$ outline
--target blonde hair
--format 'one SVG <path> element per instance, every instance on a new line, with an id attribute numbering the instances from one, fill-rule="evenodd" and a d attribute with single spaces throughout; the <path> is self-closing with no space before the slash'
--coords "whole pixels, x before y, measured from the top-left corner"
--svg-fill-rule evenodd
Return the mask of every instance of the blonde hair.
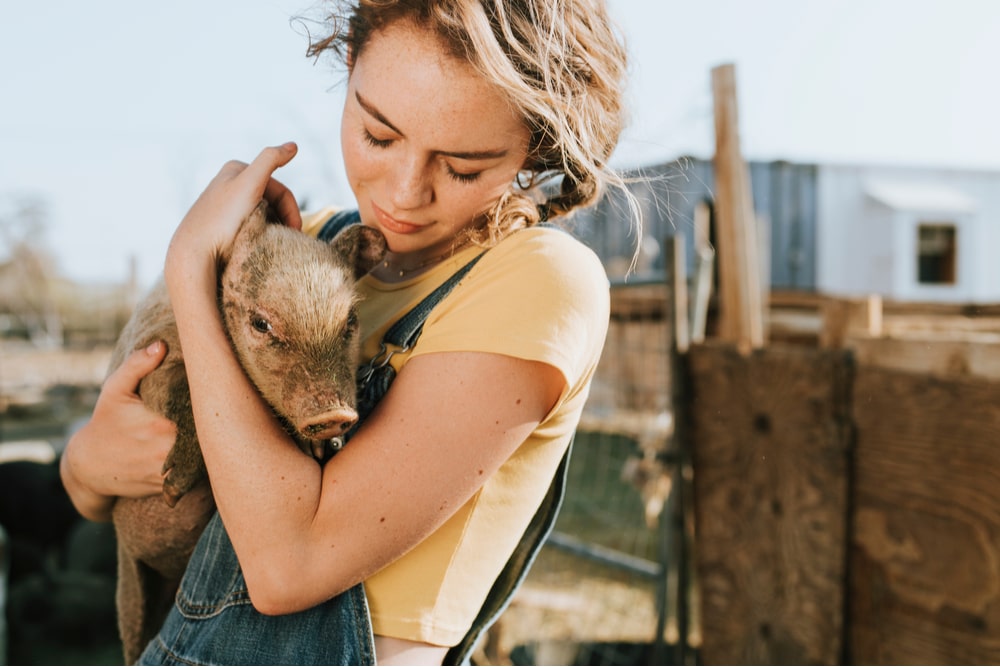
<path id="1" fill-rule="evenodd" d="M 527 168 L 487 213 L 487 224 L 479 242 L 490 246 L 514 230 L 572 213 L 597 201 L 609 185 L 622 187 L 637 224 L 639 211 L 619 174 L 607 165 L 626 121 L 623 103 L 627 59 L 623 43 L 615 33 L 603 0 L 358 0 L 351 2 L 340 1 L 327 19 L 332 30 L 309 45 L 308 54 L 314 58 L 330 51 L 349 67 L 362 52 L 372 33 L 399 20 L 409 20 L 434 31 L 451 54 L 473 65 L 487 80 L 494 82 L 523 117 L 531 135 Z"/>

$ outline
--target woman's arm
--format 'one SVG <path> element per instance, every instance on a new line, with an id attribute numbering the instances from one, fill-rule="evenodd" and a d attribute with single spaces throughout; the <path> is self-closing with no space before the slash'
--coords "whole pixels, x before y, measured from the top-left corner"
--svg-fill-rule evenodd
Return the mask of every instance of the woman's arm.
<path id="1" fill-rule="evenodd" d="M 184 349 L 196 425 L 219 509 L 241 562 L 254 605 L 263 613 L 287 613 L 310 607 L 354 585 L 415 546 L 465 503 L 516 449 L 553 407 L 566 383 L 561 373 L 549 365 L 488 353 L 441 353 L 412 358 L 394 381 L 392 388 L 347 447 L 322 468 L 298 450 L 252 387 L 232 353 L 215 304 L 216 257 L 203 249 L 224 247 L 212 240 L 221 229 L 233 234 L 273 169 L 288 161 L 279 149 L 268 149 L 248 167 L 221 175 L 186 217 L 171 244 L 166 275 Z M 245 210 L 231 204 L 241 199 Z"/>
<path id="2" fill-rule="evenodd" d="M 141 497 L 161 493 L 163 484 L 162 467 L 176 436 L 176 428 L 170 420 L 146 408 L 136 392 L 139 382 L 162 362 L 167 350 L 163 342 L 157 342 L 144 349 L 133 352 L 105 382 L 91 419 L 69 439 L 60 461 L 60 472 L 63 483 L 75 507 L 86 518 L 95 521 L 109 521 L 115 497 Z"/>

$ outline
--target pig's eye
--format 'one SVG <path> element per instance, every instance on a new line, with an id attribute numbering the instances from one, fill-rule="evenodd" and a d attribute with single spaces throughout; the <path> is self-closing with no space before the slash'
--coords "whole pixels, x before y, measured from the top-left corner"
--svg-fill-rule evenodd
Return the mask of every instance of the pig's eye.
<path id="1" fill-rule="evenodd" d="M 272 325 L 268 320 L 260 316 L 251 316 L 250 323 L 254 330 L 263 334 L 267 334 L 272 332 Z"/>
<path id="2" fill-rule="evenodd" d="M 357 314 L 353 311 L 349 313 L 346 326 L 347 330 L 353 332 L 358 328 L 358 321 Z"/>

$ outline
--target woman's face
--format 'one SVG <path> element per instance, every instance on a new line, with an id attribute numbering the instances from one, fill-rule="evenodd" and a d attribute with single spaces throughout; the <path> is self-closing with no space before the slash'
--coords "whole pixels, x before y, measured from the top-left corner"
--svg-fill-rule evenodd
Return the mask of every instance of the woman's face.
<path id="1" fill-rule="evenodd" d="M 403 20 L 373 34 L 353 64 L 344 109 L 341 135 L 346 171 L 364 223 L 385 233 L 391 252 L 421 258 L 448 251 L 458 232 L 474 224 L 508 188 L 526 160 L 529 132 L 518 115 L 491 84 L 479 76 L 469 64 L 448 54 L 432 33 Z"/>

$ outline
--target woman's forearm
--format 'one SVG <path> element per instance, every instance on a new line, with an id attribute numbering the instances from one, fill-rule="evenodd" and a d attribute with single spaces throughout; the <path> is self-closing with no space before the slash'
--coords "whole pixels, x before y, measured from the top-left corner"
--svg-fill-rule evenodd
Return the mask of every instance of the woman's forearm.
<path id="1" fill-rule="evenodd" d="M 114 505 L 115 497 L 99 494 L 84 484 L 76 472 L 73 459 L 75 455 L 71 439 L 60 460 L 60 474 L 63 485 L 77 511 L 86 519 L 97 522 L 106 522 L 111 520 L 111 511 Z M 83 433 L 79 432 L 73 437 L 83 437 Z"/>
<path id="2" fill-rule="evenodd" d="M 218 507 L 237 552 L 245 563 L 245 573 L 253 593 L 255 573 L 276 570 L 267 564 L 278 563 L 287 568 L 303 551 L 295 546 L 307 538 L 304 528 L 309 526 L 318 508 L 321 484 L 321 469 L 313 459 L 303 454 L 283 429 L 246 376 L 230 346 L 215 299 L 216 275 L 214 261 L 186 258 L 168 267 L 167 279 L 183 349 L 196 427 Z"/>

